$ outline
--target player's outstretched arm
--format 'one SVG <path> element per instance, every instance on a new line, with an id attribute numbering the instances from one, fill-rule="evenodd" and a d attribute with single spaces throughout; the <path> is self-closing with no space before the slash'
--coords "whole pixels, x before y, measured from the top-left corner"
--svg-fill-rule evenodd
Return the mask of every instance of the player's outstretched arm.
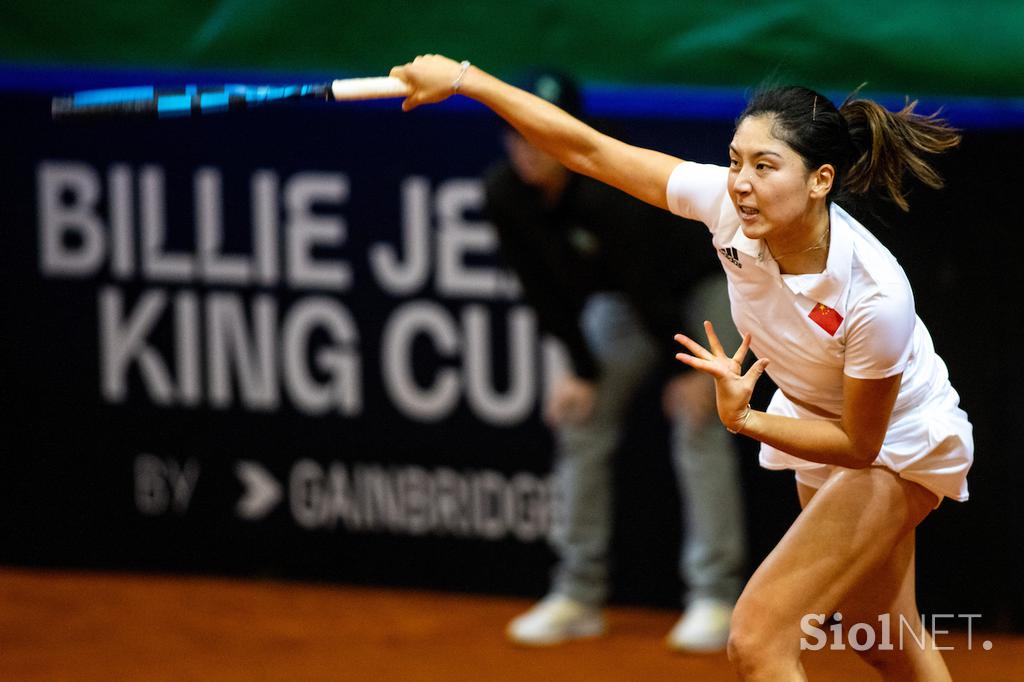
<path id="1" fill-rule="evenodd" d="M 666 208 L 666 188 L 669 176 L 681 160 L 667 154 L 630 145 L 603 134 L 539 97 L 505 83 L 476 67 L 463 68 L 460 63 L 439 55 L 426 55 L 392 69 L 391 75 L 408 83 L 413 91 L 403 103 L 403 109 L 407 111 L 421 105 L 442 101 L 456 92 L 477 100 L 490 108 L 516 128 L 529 142 L 556 158 L 568 168 L 616 187 L 660 208 Z"/>

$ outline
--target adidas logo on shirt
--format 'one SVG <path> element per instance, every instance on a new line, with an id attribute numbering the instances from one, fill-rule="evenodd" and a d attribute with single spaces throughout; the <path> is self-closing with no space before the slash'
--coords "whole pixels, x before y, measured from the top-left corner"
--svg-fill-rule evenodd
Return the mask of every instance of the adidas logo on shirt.
<path id="1" fill-rule="evenodd" d="M 734 247 L 727 247 L 725 248 L 720 248 L 719 251 L 722 255 L 734 265 L 739 268 L 743 268 L 740 262 L 737 249 Z"/>

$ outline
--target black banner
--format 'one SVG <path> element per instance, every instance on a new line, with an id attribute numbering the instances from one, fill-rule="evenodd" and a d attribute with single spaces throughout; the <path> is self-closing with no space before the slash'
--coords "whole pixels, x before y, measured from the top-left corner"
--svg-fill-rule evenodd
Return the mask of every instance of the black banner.
<path id="1" fill-rule="evenodd" d="M 17 102 L 34 113 L 19 118 L 20 141 L 5 179 L 5 406 L 18 450 L 10 453 L 20 497 L 31 480 L 50 503 L 21 509 L 8 555 L 50 561 L 205 569 L 295 571 L 381 579 L 416 567 L 370 557 L 371 545 L 436 542 L 438 547 L 487 543 L 508 551 L 543 547 L 552 522 L 552 493 L 546 471 L 551 442 L 536 417 L 549 370 L 533 313 L 518 300 L 517 284 L 496 266 L 494 234 L 482 218 L 480 170 L 499 153 L 495 123 L 488 115 L 403 117 L 393 109 L 303 106 L 193 120 L 52 125 L 31 100 Z M 439 551 L 429 561 L 450 560 Z"/>

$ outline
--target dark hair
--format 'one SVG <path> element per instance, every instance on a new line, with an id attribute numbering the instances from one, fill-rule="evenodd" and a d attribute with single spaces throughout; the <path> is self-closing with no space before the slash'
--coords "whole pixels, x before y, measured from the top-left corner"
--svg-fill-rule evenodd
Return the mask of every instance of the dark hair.
<path id="1" fill-rule="evenodd" d="M 960 141 L 960 134 L 936 113 L 928 116 L 913 113 L 917 102 L 908 101 L 900 112 L 891 112 L 872 100 L 857 98 L 857 90 L 838 108 L 826 97 L 810 89 L 798 86 L 785 86 L 758 91 L 737 120 L 737 125 L 749 117 L 766 116 L 772 120 L 772 135 L 787 144 L 802 157 L 807 168 L 812 171 L 827 163 L 835 168 L 835 179 L 828 200 L 832 200 L 834 194 L 866 194 L 887 197 L 905 211 L 909 210 L 904 183 L 907 172 L 931 188 L 942 188 L 943 180 L 924 157 L 956 147 Z"/>

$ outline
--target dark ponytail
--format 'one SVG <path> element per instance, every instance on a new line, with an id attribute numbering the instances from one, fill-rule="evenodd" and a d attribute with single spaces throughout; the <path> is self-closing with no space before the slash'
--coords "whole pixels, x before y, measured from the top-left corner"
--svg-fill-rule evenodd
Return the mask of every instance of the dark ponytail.
<path id="1" fill-rule="evenodd" d="M 914 113 L 916 101 L 908 102 L 900 112 L 892 113 L 871 100 L 850 97 L 839 109 L 847 123 L 851 142 L 859 154 L 847 174 L 842 190 L 854 194 L 883 193 L 904 211 L 909 210 L 903 185 L 907 172 L 931 188 L 938 189 L 943 186 L 943 180 L 924 156 L 950 150 L 960 143 L 960 135 L 935 113 L 927 116 Z"/>
<path id="2" fill-rule="evenodd" d="M 957 147 L 960 140 L 959 133 L 935 114 L 927 116 L 914 113 L 915 102 L 909 102 L 899 113 L 891 113 L 872 100 L 856 99 L 856 91 L 838 110 L 828 98 L 812 90 L 797 86 L 784 86 L 756 92 L 737 123 L 750 116 L 768 116 L 772 121 L 772 135 L 787 144 L 802 157 L 809 171 L 829 163 L 837 170 L 828 201 L 837 196 L 856 194 L 888 198 L 905 211 L 909 209 L 903 184 L 908 173 L 932 188 L 942 187 L 942 179 L 924 157 Z"/>

